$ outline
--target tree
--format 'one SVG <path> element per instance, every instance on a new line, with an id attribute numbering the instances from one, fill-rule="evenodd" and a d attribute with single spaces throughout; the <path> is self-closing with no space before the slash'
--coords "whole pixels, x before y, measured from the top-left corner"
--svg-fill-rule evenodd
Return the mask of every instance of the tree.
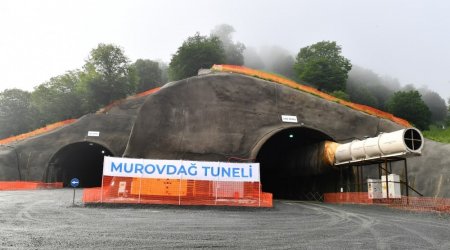
<path id="1" fill-rule="evenodd" d="M 211 32 L 211 37 L 215 36 L 219 38 L 222 43 L 225 53 L 225 63 L 235 65 L 244 65 L 244 60 L 243 52 L 245 49 L 245 45 L 239 42 L 234 43 L 232 39 L 232 34 L 236 30 L 230 25 L 226 24 L 222 24 L 215 27 Z"/>
<path id="2" fill-rule="evenodd" d="M 223 64 L 225 61 L 225 53 L 221 41 L 216 37 L 211 37 L 201 36 L 198 32 L 195 35 L 187 39 L 172 57 L 169 67 L 169 78 L 172 80 L 178 80 L 196 75 L 197 75 L 199 69 L 204 68 L 210 68 L 214 64 Z"/>
<path id="3" fill-rule="evenodd" d="M 296 63 L 294 64 L 294 68 L 298 76 L 301 80 L 309 82 L 315 85 L 320 89 L 330 92 L 337 90 L 341 90 L 345 91 L 345 86 L 348 75 L 347 75 L 351 68 L 352 67 L 349 60 L 341 55 L 341 47 L 336 44 L 336 42 L 323 41 L 301 49 L 296 58 Z"/>
<path id="4" fill-rule="evenodd" d="M 393 94 L 400 89 L 400 83 L 395 79 L 387 77 L 381 77 L 372 71 L 358 66 L 359 65 L 353 65 L 351 71 L 349 71 L 346 86 L 346 91 L 349 95 L 351 101 L 353 102 L 362 104 L 377 108 L 386 111 L 386 103 Z"/>
<path id="5" fill-rule="evenodd" d="M 66 74 L 51 78 L 49 81 L 36 87 L 31 95 L 33 107 L 38 111 L 38 115 L 41 126 L 50 123 L 71 118 L 76 118 L 84 114 L 81 95 L 78 89 L 80 81 L 80 72 L 75 71 L 71 71 Z"/>
<path id="6" fill-rule="evenodd" d="M 137 85 L 137 92 L 142 92 L 162 85 L 162 72 L 159 66 L 159 63 L 148 59 L 144 60 L 143 59 L 139 59 L 132 65 L 136 72 L 138 78 Z"/>
<path id="7" fill-rule="evenodd" d="M 247 47 L 244 51 L 243 53 L 244 57 L 244 65 L 250 68 L 264 70 L 266 66 L 265 65 L 261 57 L 254 47 Z"/>
<path id="8" fill-rule="evenodd" d="M 31 105 L 31 95 L 29 92 L 18 89 L 7 89 L 0 93 L 0 138 L 4 138 L 30 131 L 35 127 L 34 115 L 35 113 Z"/>
<path id="9" fill-rule="evenodd" d="M 345 92 L 341 90 L 336 90 L 338 91 L 332 91 L 334 92 L 330 93 L 331 95 L 340 99 L 343 100 L 349 101 L 349 95 Z"/>
<path id="10" fill-rule="evenodd" d="M 447 107 L 444 99 L 437 93 L 433 91 L 431 91 L 425 88 L 424 88 L 420 90 L 420 92 L 423 100 L 428 107 L 431 112 L 431 120 L 434 122 L 441 122 L 445 121 L 447 114 Z"/>
<path id="11" fill-rule="evenodd" d="M 130 66 L 128 58 L 124 55 L 124 51 L 119 47 L 111 44 L 99 44 L 98 47 L 92 50 L 89 57 L 85 62 L 83 74 L 80 76 L 88 103 L 88 110 L 93 111 L 104 105 L 108 104 L 115 100 L 123 98 L 130 94 L 135 92 L 136 86 L 136 76 Z"/>
<path id="12" fill-rule="evenodd" d="M 167 63 L 160 61 L 158 61 L 159 67 L 161 71 L 161 86 L 169 81 L 168 69 L 169 67 Z"/>
<path id="13" fill-rule="evenodd" d="M 431 122 L 431 113 L 427 106 L 421 98 L 420 93 L 416 90 L 409 91 L 399 91 L 395 93 L 389 100 L 387 104 L 388 111 L 397 116 L 405 119 L 414 124 L 418 128 L 422 130 L 427 130 Z"/>
<path id="14" fill-rule="evenodd" d="M 285 76 L 289 78 L 296 78 L 293 68 L 295 60 L 293 56 L 287 50 L 277 46 L 265 46 L 260 49 L 260 55 L 265 65 L 264 70 L 276 73 Z"/>

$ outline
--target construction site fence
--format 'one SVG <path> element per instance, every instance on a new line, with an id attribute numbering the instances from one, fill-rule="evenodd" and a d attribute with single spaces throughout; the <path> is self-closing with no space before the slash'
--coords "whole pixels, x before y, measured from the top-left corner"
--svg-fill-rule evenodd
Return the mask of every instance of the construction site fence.
<path id="1" fill-rule="evenodd" d="M 386 205 L 390 207 L 413 211 L 427 211 L 443 213 L 450 213 L 450 198 L 428 197 L 413 197 L 403 196 L 400 198 L 391 198 L 373 199 L 369 199 L 368 192 L 343 192 L 339 193 L 324 193 L 324 202 L 328 203 L 347 204 L 371 204 Z"/>
<path id="2" fill-rule="evenodd" d="M 47 189 L 54 189 L 63 188 L 63 183 L 61 182 L 49 183 L 40 182 L 22 181 L 3 181 L 1 182 L 0 183 L 0 191 L 24 190 L 28 190 Z"/>
<path id="3" fill-rule="evenodd" d="M 85 204 L 102 203 L 148 204 L 190 205 L 231 206 L 260 207 L 273 207 L 272 193 L 265 193 L 261 191 L 261 186 L 260 182 L 211 181 L 176 179 L 164 179 L 121 177 L 117 177 L 103 176 L 102 187 L 84 189 L 82 199 Z"/>

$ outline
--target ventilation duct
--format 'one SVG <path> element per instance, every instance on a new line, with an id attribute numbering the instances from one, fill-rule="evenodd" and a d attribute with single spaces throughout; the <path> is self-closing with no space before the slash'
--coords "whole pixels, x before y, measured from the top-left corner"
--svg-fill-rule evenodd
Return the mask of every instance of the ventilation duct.
<path id="1" fill-rule="evenodd" d="M 354 162 L 367 161 L 375 159 L 393 157 L 408 157 L 421 155 L 421 151 L 423 147 L 424 141 L 423 137 L 420 131 L 414 128 L 408 128 L 389 133 L 383 133 L 376 137 L 363 140 L 357 140 L 344 144 L 338 144 L 334 155 L 335 161 L 335 165 L 350 163 Z"/>

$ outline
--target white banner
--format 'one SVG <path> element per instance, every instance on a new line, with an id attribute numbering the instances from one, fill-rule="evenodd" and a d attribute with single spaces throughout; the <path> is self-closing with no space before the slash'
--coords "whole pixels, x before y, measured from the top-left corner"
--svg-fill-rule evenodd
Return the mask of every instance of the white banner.
<path id="1" fill-rule="evenodd" d="M 144 159 L 122 158 L 104 156 L 103 175 L 108 176 L 133 177 L 146 178 L 175 179 L 201 180 L 220 181 L 260 182 L 260 163 L 245 163 L 213 162 L 195 161 L 173 160 L 160 160 Z"/>

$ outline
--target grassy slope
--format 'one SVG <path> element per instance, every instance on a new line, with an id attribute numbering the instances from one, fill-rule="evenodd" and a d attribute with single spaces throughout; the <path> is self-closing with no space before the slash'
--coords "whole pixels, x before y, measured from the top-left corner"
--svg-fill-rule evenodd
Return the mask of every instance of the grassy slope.
<path id="1" fill-rule="evenodd" d="M 445 127 L 447 128 L 443 129 L 434 125 L 432 125 L 428 131 L 422 131 L 424 136 L 429 139 L 444 143 L 450 143 L 450 127 Z"/>

